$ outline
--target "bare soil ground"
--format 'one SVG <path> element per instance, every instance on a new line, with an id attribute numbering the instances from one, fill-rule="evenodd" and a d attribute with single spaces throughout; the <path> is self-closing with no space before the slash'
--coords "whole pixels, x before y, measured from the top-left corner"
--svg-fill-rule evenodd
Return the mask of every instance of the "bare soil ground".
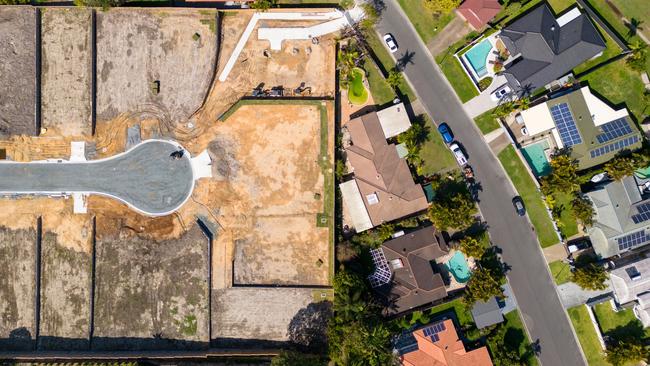
<path id="1" fill-rule="evenodd" d="M 208 285 L 207 281 L 208 259 L 207 254 L 208 240 L 196 223 L 179 239 L 153 240 L 139 235 L 121 219 L 110 218 L 98 216 L 96 251 L 97 250 L 94 347 L 100 349 L 198 348 L 208 344 Z M 119 228 L 119 234 L 115 234 L 115 228 Z"/>
<path id="2" fill-rule="evenodd" d="M 97 12 L 97 120 L 110 120 L 123 113 L 140 113 L 152 116 L 167 124 L 183 123 L 201 105 L 212 79 L 216 58 L 217 42 L 215 30 L 217 14 L 214 10 L 175 9 L 171 10 L 149 9 L 113 9 L 108 12 Z M 153 93 L 151 82 L 159 81 L 159 94 Z"/>
<path id="3" fill-rule="evenodd" d="M 84 215 L 73 215 L 68 205 L 66 210 L 53 214 L 45 214 L 42 219 L 41 266 L 41 303 L 39 349 L 87 349 L 90 330 L 91 264 L 92 241 L 93 237 L 92 218 Z"/>
<path id="4" fill-rule="evenodd" d="M 36 70 L 35 66 L 36 18 L 35 7 L 13 7 L 1 6 L 0 11 L 0 137 L 22 134 L 36 135 L 35 109 L 36 97 L 35 92 Z"/>
<path id="5" fill-rule="evenodd" d="M 42 126 L 48 130 L 48 134 L 56 133 L 68 136 L 90 135 L 92 123 L 91 118 L 91 104 L 92 52 L 91 18 L 92 10 L 83 8 L 43 8 L 41 20 L 42 50 L 41 90 Z M 51 131 L 55 128 L 59 131 Z"/>

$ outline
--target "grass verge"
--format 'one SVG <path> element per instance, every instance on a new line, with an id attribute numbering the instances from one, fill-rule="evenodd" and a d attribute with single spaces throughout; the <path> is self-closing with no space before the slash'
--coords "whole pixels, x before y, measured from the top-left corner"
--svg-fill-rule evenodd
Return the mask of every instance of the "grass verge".
<path id="1" fill-rule="evenodd" d="M 568 313 L 578 338 L 581 347 L 587 359 L 589 366 L 608 366 L 609 364 L 605 360 L 603 351 L 585 305 L 582 305 L 568 309 Z"/>
<path id="2" fill-rule="evenodd" d="M 381 63 L 381 67 L 387 72 L 394 68 L 395 68 L 395 62 L 381 40 L 376 32 L 370 31 L 367 36 L 367 41 L 377 59 Z M 408 98 L 410 102 L 414 102 L 417 98 L 404 77 L 397 88 L 400 93 Z M 381 74 L 383 78 L 383 74 Z"/>
<path id="3" fill-rule="evenodd" d="M 453 53 L 444 52 L 436 57 L 436 61 L 458 96 L 463 103 L 479 95 L 478 91 L 469 77 L 465 72 L 459 61 L 453 55 Z"/>
<path id="4" fill-rule="evenodd" d="M 498 157 L 513 183 L 520 196 L 521 196 L 526 206 L 527 213 L 534 227 L 539 240 L 542 247 L 547 247 L 555 244 L 559 241 L 554 229 L 553 224 L 548 214 L 540 193 L 521 160 L 512 146 L 509 146 L 500 153 Z"/>
<path id="5" fill-rule="evenodd" d="M 566 263 L 560 260 L 558 260 L 553 262 L 549 263 L 549 265 L 553 279 L 557 285 L 560 285 L 571 281 L 571 276 L 572 274 L 570 270 L 570 266 Z"/>
<path id="6" fill-rule="evenodd" d="M 496 118 L 492 114 L 492 109 L 474 118 L 476 124 L 484 135 L 497 129 L 501 126 L 500 125 Z"/>
<path id="7" fill-rule="evenodd" d="M 369 85 L 371 95 L 375 104 L 380 105 L 390 103 L 396 96 L 394 90 L 392 89 L 374 63 L 369 58 L 364 63 L 364 68 Z"/>

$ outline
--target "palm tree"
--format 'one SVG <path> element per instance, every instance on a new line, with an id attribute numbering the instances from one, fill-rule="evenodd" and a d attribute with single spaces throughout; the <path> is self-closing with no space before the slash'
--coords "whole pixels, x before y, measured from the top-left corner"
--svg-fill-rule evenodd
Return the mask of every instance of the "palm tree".
<path id="1" fill-rule="evenodd" d="M 387 83 L 394 89 L 397 88 L 402 81 L 403 79 L 402 73 L 400 72 L 395 68 L 391 70 L 390 71 L 387 78 L 386 79 Z"/>

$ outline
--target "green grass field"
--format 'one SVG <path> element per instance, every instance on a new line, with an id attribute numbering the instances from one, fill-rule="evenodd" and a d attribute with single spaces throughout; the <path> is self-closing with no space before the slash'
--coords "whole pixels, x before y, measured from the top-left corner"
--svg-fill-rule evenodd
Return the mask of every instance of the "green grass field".
<path id="1" fill-rule="evenodd" d="M 512 146 L 509 146 L 497 155 L 518 192 L 524 201 L 528 215 L 534 227 L 539 240 L 542 247 L 547 247 L 555 244 L 559 241 L 554 229 L 551 219 L 548 215 L 540 194 L 534 182 L 528 173 L 523 163 Z"/>
<path id="2" fill-rule="evenodd" d="M 599 323 L 603 334 L 616 338 L 631 336 L 646 339 L 650 337 L 650 328 L 644 330 L 642 323 L 635 317 L 632 309 L 626 309 L 614 312 L 609 302 L 604 302 L 594 306 L 594 312 Z"/>
<path id="3" fill-rule="evenodd" d="M 395 62 L 381 40 L 376 32 L 368 32 L 367 39 L 368 44 L 386 72 L 395 68 Z M 397 88 L 401 94 L 405 95 L 411 102 L 415 101 L 417 98 L 404 77 Z M 365 62 L 372 62 L 371 59 Z"/>
<path id="4" fill-rule="evenodd" d="M 362 105 L 366 103 L 368 99 L 368 92 L 365 87 L 363 83 L 364 74 L 364 70 L 358 68 L 354 68 L 351 72 L 349 83 L 348 96 L 349 101 L 353 104 L 358 105 Z"/>
<path id="5" fill-rule="evenodd" d="M 556 284 L 560 285 L 571 281 L 571 275 L 570 266 L 566 263 L 562 261 L 558 260 L 550 263 L 549 264 L 552 276 Z"/>
<path id="6" fill-rule="evenodd" d="M 444 52 L 436 57 L 436 61 L 458 96 L 463 103 L 468 101 L 479 94 L 478 90 L 463 69 L 459 61 L 454 57 L 453 53 Z"/>
<path id="7" fill-rule="evenodd" d="M 561 208 L 560 215 L 556 220 L 558 223 L 559 228 L 564 237 L 567 238 L 577 234 L 578 232 L 578 225 L 576 220 L 573 216 L 571 202 L 573 198 L 572 194 L 560 193 L 556 193 L 555 196 L 556 201 L 555 205 L 560 208 Z"/>
<path id="8" fill-rule="evenodd" d="M 501 126 L 500 125 L 496 118 L 492 116 L 492 109 L 474 118 L 475 123 L 476 123 L 480 130 L 484 135 L 497 129 Z"/>
<path id="9" fill-rule="evenodd" d="M 400 5 L 424 42 L 427 43 L 431 41 L 455 16 L 453 12 L 446 15 L 437 15 L 425 7 L 423 0 L 398 0 Z"/>
<path id="10" fill-rule="evenodd" d="M 602 349 L 587 309 L 585 305 L 581 305 L 576 307 L 568 309 L 568 313 L 579 340 L 582 349 L 587 359 L 589 366 L 606 366 L 611 365 L 605 361 L 605 356 Z"/>
<path id="11" fill-rule="evenodd" d="M 367 77 L 371 94 L 375 104 L 382 105 L 390 102 L 397 97 L 394 91 L 387 82 L 370 58 L 365 60 L 364 68 L 367 73 Z"/>
<path id="12" fill-rule="evenodd" d="M 422 145 L 420 152 L 420 157 L 423 161 L 421 170 L 419 173 L 425 176 L 429 176 L 439 172 L 444 172 L 452 170 L 458 167 L 454 158 L 451 152 L 444 143 L 435 126 L 428 117 L 424 116 L 422 117 L 426 119 L 425 123 L 429 130 L 428 140 Z"/>

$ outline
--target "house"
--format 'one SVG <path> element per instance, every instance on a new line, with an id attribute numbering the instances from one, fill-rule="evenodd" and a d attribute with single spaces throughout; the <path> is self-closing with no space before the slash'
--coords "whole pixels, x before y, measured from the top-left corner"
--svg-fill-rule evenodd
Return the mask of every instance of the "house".
<path id="1" fill-rule="evenodd" d="M 478 329 L 482 329 L 489 326 L 493 325 L 498 324 L 504 321 L 502 311 L 495 297 L 491 297 L 487 302 L 481 301 L 477 301 L 472 308 L 471 311 L 472 316 Z"/>
<path id="2" fill-rule="evenodd" d="M 610 276 L 615 301 L 620 305 L 624 305 L 634 303 L 633 310 L 635 315 L 642 323 L 644 327 L 650 326 L 650 258 L 641 259 L 611 271 Z"/>
<path id="3" fill-rule="evenodd" d="M 351 120 L 344 125 L 343 145 L 347 159 L 348 171 L 353 174 L 353 179 L 340 184 L 345 215 L 358 233 L 384 223 L 426 210 L 428 205 L 423 188 L 414 182 L 407 162 L 398 151 L 398 145 L 386 142 L 388 137 L 393 137 L 411 127 L 404 106 L 400 104 L 384 111 L 373 112 Z"/>
<path id="4" fill-rule="evenodd" d="M 485 27 L 489 21 L 493 19 L 501 10 L 501 4 L 496 0 L 465 0 L 456 10 L 457 14 L 469 24 L 474 30 L 479 30 Z"/>
<path id="5" fill-rule="evenodd" d="M 587 15 L 581 13 L 578 8 L 574 8 L 556 19 L 549 6 L 545 2 L 501 30 L 498 36 L 504 43 L 512 60 L 506 64 L 503 72 L 512 90 L 525 94 L 529 94 L 536 90 L 569 73 L 572 69 L 586 61 L 600 55 L 606 47 L 604 40 Z"/>
<path id="6" fill-rule="evenodd" d="M 647 189 L 648 185 L 648 179 L 638 179 L 633 176 L 629 176 L 620 181 L 613 181 L 599 185 L 596 189 L 586 193 L 587 197 L 593 202 L 595 212 L 594 223 L 587 231 L 596 254 L 602 258 L 608 258 L 650 244 L 650 194 Z"/>
<path id="7" fill-rule="evenodd" d="M 632 121 L 626 108 L 614 109 L 593 94 L 587 86 L 567 93 L 563 91 L 556 97 L 523 111 L 517 117 L 522 124 L 521 133 L 523 137 L 520 143 L 526 145 L 546 140 L 547 156 L 556 148 L 570 148 L 572 157 L 578 160 L 579 169 L 586 169 L 607 162 L 622 150 L 633 150 L 641 147 L 642 137 L 640 132 Z M 523 146 L 524 152 L 527 146 Z"/>
<path id="8" fill-rule="evenodd" d="M 412 332 L 414 343 L 405 353 L 400 354 L 401 365 L 408 366 L 493 366 L 487 347 L 484 346 L 473 350 L 468 351 L 459 337 L 457 333 L 452 320 L 447 319 L 433 323 Z"/>
<path id="9" fill-rule="evenodd" d="M 369 281 L 372 287 L 384 297 L 389 305 L 386 310 L 390 313 L 398 313 L 434 302 L 448 296 L 442 276 L 437 270 L 436 259 L 449 254 L 449 248 L 445 239 L 433 226 L 428 226 L 387 241 L 382 244 L 380 248 L 371 250 L 372 259 L 375 265 L 375 272 L 369 276 Z"/>

